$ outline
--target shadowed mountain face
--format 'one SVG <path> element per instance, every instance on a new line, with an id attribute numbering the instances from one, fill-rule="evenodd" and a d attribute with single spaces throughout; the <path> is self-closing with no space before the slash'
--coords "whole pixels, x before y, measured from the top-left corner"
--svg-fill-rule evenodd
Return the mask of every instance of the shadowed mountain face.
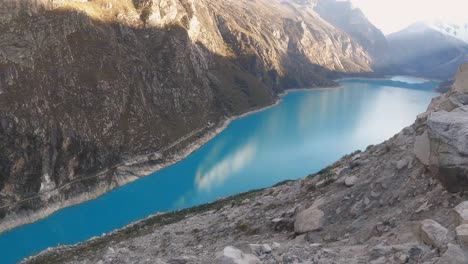
<path id="1" fill-rule="evenodd" d="M 419 75 L 445 79 L 454 75 L 460 64 L 468 61 L 468 45 L 462 41 L 442 33 L 434 29 L 423 23 L 417 23 L 399 32 L 389 35 L 388 39 L 391 50 L 392 60 L 389 61 L 394 71 L 401 73 Z"/>
<path id="2" fill-rule="evenodd" d="M 58 201 L 62 201 L 95 189 L 118 185 L 113 166 L 136 155 L 156 152 L 194 131 L 201 131 L 222 121 L 225 117 L 270 104 L 275 100 L 276 94 L 286 88 L 330 85 L 336 72 L 370 72 L 369 57 L 362 47 L 345 34 L 323 21 L 312 9 L 312 3 L 307 1 L 227 0 L 208 1 L 170 0 L 88 0 L 70 0 L 10 1 L 0 2 L 0 193 L 1 217 L 7 213 L 33 211 Z M 45 192 L 49 194 L 8 207 L 4 206 Z M 101 178 L 81 180 L 102 171 L 107 171 Z M 157 162 L 158 158 L 147 158 L 147 162 Z"/>

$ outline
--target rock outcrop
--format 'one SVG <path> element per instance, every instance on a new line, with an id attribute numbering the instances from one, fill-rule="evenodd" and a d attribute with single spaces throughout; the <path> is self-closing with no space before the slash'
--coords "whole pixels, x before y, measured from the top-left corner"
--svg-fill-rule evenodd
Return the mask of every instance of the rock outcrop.
<path id="1" fill-rule="evenodd" d="M 453 86 L 453 90 L 454 92 L 468 94 L 468 64 L 463 64 L 459 69 L 456 75 L 456 80 Z"/>
<path id="2" fill-rule="evenodd" d="M 298 213 L 295 220 L 294 227 L 294 231 L 299 234 L 302 234 L 307 233 L 312 231 L 316 231 L 321 229 L 324 221 L 324 214 L 321 210 L 314 207 L 311 207 Z"/>
<path id="3" fill-rule="evenodd" d="M 434 148 L 435 144 L 447 144 L 457 142 L 458 133 L 438 134 L 444 132 L 429 125 L 430 120 L 439 113 L 459 114 L 462 106 L 450 112 L 430 110 L 419 116 L 415 123 L 384 143 L 369 147 L 364 151 L 350 154 L 318 173 L 296 181 L 285 182 L 263 190 L 250 192 L 219 200 L 211 204 L 172 213 L 155 215 L 107 235 L 73 246 L 48 250 L 35 257 L 28 259 L 25 263 L 107 263 L 115 262 L 125 263 L 143 262 L 148 259 L 157 263 L 174 263 L 176 257 L 185 259 L 187 263 L 247 263 L 242 260 L 266 263 L 414 263 L 462 264 L 468 262 L 467 231 L 465 222 L 468 199 L 466 192 L 452 193 L 446 191 L 452 187 L 443 180 L 446 174 L 440 174 L 439 166 L 448 152 L 453 159 L 464 158 L 456 146 Z M 460 93 L 452 92 L 436 100 L 445 100 Z M 352 176 L 358 177 L 351 186 L 344 183 Z M 426 150 L 430 150 L 429 159 L 419 160 Z M 433 135 L 444 135 L 444 140 L 437 138 Z M 426 139 L 416 139 L 426 134 Z M 113 253 L 109 254 L 109 248 L 114 249 Z"/>
<path id="4" fill-rule="evenodd" d="M 26 220 L 40 210 L 43 215 L 63 206 L 89 199 L 142 176 L 176 159 L 216 132 L 228 117 L 272 104 L 277 98 L 276 94 L 287 88 L 332 85 L 331 78 L 338 72 L 357 72 L 370 71 L 370 59 L 365 50 L 347 35 L 324 21 L 312 10 L 312 3 L 305 1 L 255 0 L 199 0 L 86 0 L 5 0 L 0 3 L 0 218 L 8 218 L 13 226 L 16 219 Z"/>
<path id="5" fill-rule="evenodd" d="M 443 251 L 447 244 L 448 238 L 448 230 L 435 221 L 430 219 L 426 219 L 421 222 L 419 227 L 420 235 L 421 240 L 425 243 L 432 246 L 437 248 Z"/>
<path id="6" fill-rule="evenodd" d="M 460 204 L 456 207 L 454 209 L 456 216 L 457 216 L 458 224 L 462 225 L 467 224 L 468 224 L 468 201 Z"/>
<path id="7" fill-rule="evenodd" d="M 466 79 L 468 75 L 467 64 L 461 66 L 456 76 L 456 80 L 452 90 L 448 93 L 441 96 L 433 100 L 426 113 L 420 117 L 427 120 L 427 129 L 424 133 L 417 137 L 417 141 L 415 145 L 415 154 L 423 164 L 428 166 L 433 176 L 438 178 L 446 187 L 449 192 L 460 192 L 468 189 L 468 91 L 464 85 L 468 85 Z"/>
<path id="8" fill-rule="evenodd" d="M 215 260 L 216 263 L 223 264 L 259 264 L 263 263 L 254 255 L 244 253 L 240 250 L 233 247 L 226 247 L 222 252 Z"/>

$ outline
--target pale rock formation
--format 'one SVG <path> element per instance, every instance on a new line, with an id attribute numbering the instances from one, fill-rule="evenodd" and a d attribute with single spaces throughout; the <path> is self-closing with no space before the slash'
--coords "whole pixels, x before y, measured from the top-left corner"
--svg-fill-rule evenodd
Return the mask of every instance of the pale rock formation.
<path id="1" fill-rule="evenodd" d="M 468 263 L 468 257 L 466 256 L 466 252 L 463 251 L 459 246 L 451 244 L 450 245 L 449 243 L 448 248 L 439 261 L 435 262 L 438 264 L 464 264 Z"/>
<path id="2" fill-rule="evenodd" d="M 218 264 L 261 264 L 262 262 L 255 256 L 251 254 L 245 254 L 241 251 L 240 250 L 229 246 L 225 248 L 224 249 L 220 255 L 215 259 L 215 263 Z"/>
<path id="3" fill-rule="evenodd" d="M 312 231 L 316 231 L 321 229 L 323 225 L 324 219 L 324 213 L 320 209 L 313 207 L 311 207 L 298 213 L 295 220 L 294 227 L 294 231 L 297 233 L 301 234 L 306 233 Z"/>
<path id="4" fill-rule="evenodd" d="M 445 248 L 448 241 L 448 230 L 437 222 L 430 219 L 426 219 L 421 222 L 419 228 L 419 235 L 422 241 L 427 244 L 442 250 Z"/>
<path id="5" fill-rule="evenodd" d="M 468 201 L 466 201 L 461 203 L 454 208 L 455 213 L 457 217 L 458 224 L 461 225 L 468 224 Z"/>

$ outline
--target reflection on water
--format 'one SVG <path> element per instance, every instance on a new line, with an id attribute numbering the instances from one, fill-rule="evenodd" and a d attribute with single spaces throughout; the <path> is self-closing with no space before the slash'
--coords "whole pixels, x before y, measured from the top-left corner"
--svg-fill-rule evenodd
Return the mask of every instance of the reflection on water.
<path id="1" fill-rule="evenodd" d="M 179 209 L 213 201 L 218 198 L 254 189 L 266 187 L 287 179 L 296 179 L 317 171 L 337 160 L 343 155 L 366 146 L 384 141 L 406 126 L 412 123 L 416 115 L 424 111 L 434 94 L 431 90 L 436 86 L 404 78 L 413 84 L 397 88 L 403 79 L 399 77 L 395 83 L 389 80 L 382 81 L 354 80 L 340 82 L 346 88 L 296 92 L 286 95 L 281 105 L 236 121 L 214 139 L 179 163 L 109 193 L 98 199 L 65 209 L 41 221 L 15 229 L 0 236 L 0 248 L 9 248 L 7 252 L 2 252 L 2 263 L 13 263 L 23 257 L 30 255 L 47 247 L 78 242 L 114 229 L 157 212 Z"/>
<path id="2" fill-rule="evenodd" d="M 393 81 L 397 81 L 409 83 L 413 84 L 414 83 L 423 83 L 428 81 L 427 79 L 410 76 L 395 76 L 390 79 Z"/>
<path id="3" fill-rule="evenodd" d="M 228 177 L 232 175 L 245 168 L 253 159 L 256 151 L 256 147 L 254 143 L 251 142 L 241 147 L 232 154 L 220 161 L 206 172 L 204 167 L 200 166 L 197 170 L 195 181 L 198 191 L 210 191 L 214 185 L 222 185 Z"/>

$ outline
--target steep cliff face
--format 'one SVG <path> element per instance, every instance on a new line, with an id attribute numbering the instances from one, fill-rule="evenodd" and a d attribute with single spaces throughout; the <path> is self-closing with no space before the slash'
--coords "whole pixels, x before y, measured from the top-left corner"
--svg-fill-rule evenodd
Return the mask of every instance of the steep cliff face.
<path id="1" fill-rule="evenodd" d="M 184 148 L 181 139 L 192 141 L 218 124 L 226 117 L 270 104 L 275 100 L 277 92 L 290 87 L 308 87 L 333 84 L 329 79 L 337 72 L 356 72 L 369 71 L 369 57 L 360 45 L 319 18 L 313 10 L 311 2 L 256 1 L 123 0 L 40 0 L 9 0 L 0 2 L 0 216 L 17 212 L 21 215 L 99 188 L 112 188 L 122 182 L 117 177 L 115 166 L 139 154 L 144 164 L 157 164 L 170 158 L 166 152 Z"/>
<path id="2" fill-rule="evenodd" d="M 388 59 L 388 55 L 389 47 L 386 38 L 383 33 L 370 22 L 359 8 L 354 8 L 350 1 L 324 0 L 318 0 L 314 10 L 324 19 L 333 25 L 347 33 L 367 50 L 373 59 L 374 68 L 383 67 Z"/>

